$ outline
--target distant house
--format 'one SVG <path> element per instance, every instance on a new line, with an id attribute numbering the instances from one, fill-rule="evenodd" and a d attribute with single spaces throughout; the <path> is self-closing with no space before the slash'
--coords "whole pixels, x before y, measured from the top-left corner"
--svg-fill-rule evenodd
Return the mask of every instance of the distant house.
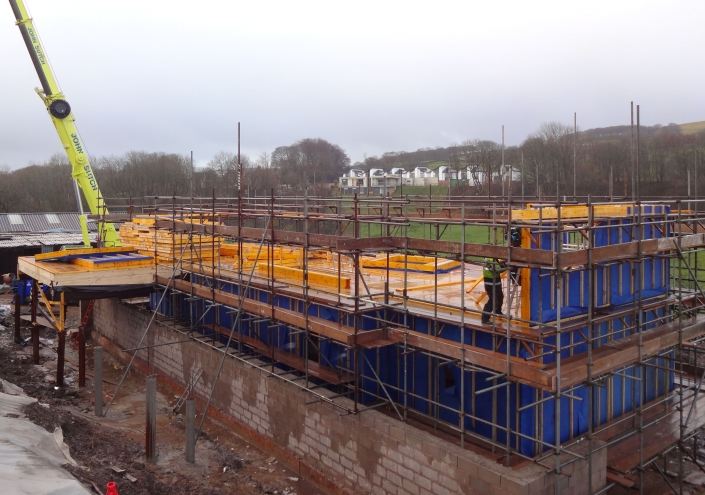
<path id="1" fill-rule="evenodd" d="M 413 178 L 420 179 L 428 178 L 432 178 L 436 176 L 435 175 L 433 171 L 426 167 L 418 166 L 419 167 L 415 167 L 412 173 Z"/>
<path id="2" fill-rule="evenodd" d="M 487 182 L 487 171 L 486 167 L 478 165 L 471 165 L 467 167 L 466 172 L 469 185 L 485 185 Z M 505 165 L 505 170 L 494 169 L 492 179 L 493 183 L 498 183 L 507 179 L 510 170 L 511 170 L 512 182 L 520 182 L 522 177 L 522 172 L 520 168 L 510 165 Z"/>
<path id="3" fill-rule="evenodd" d="M 405 186 L 410 186 L 414 185 L 415 178 L 413 176 L 413 172 L 407 172 L 404 168 L 398 167 L 394 167 L 396 168 L 392 168 L 389 174 L 392 176 L 397 177 L 400 185 Z"/>
<path id="4" fill-rule="evenodd" d="M 358 193 L 361 194 L 383 194 L 392 193 L 402 182 L 403 177 L 386 172 L 382 169 L 372 168 L 369 172 L 359 169 L 352 169 L 339 178 L 339 185 L 341 193 L 346 194 Z"/>
<path id="5" fill-rule="evenodd" d="M 397 187 L 404 186 L 426 186 L 438 184 L 438 178 L 432 170 L 427 167 L 416 167 L 413 171 L 409 172 L 400 167 L 394 167 L 389 172 L 376 168 L 370 169 L 369 174 L 365 171 L 360 169 L 352 169 L 345 173 L 338 181 L 341 193 L 346 194 L 358 193 L 361 194 L 390 194 L 395 191 Z"/>
<path id="6" fill-rule="evenodd" d="M 398 176 L 402 178 L 408 178 L 409 176 L 409 172 L 407 172 L 404 168 L 396 167 L 391 169 L 390 173 L 391 175 Z"/>
<path id="7" fill-rule="evenodd" d="M 420 186 L 437 185 L 439 179 L 433 171 L 426 167 L 418 166 L 410 173 L 412 179 L 412 184 L 409 185 Z"/>
<path id="8" fill-rule="evenodd" d="M 367 181 L 368 179 L 367 174 L 364 170 L 358 169 L 351 169 L 342 176 L 339 180 L 339 185 L 342 192 L 348 189 L 355 190 L 362 188 L 366 191 L 367 185 L 368 187 Z"/>
<path id="9" fill-rule="evenodd" d="M 439 179 L 439 181 L 444 181 L 460 179 L 465 179 L 467 176 L 467 169 L 465 168 L 458 170 L 445 165 L 440 165 L 436 170 L 436 175 Z"/>

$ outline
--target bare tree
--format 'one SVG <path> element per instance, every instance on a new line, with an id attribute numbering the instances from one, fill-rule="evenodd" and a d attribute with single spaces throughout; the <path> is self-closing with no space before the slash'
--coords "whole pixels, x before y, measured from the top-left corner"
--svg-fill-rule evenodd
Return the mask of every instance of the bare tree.
<path id="1" fill-rule="evenodd" d="M 268 152 L 264 151 L 264 152 L 260 153 L 255 164 L 258 167 L 265 168 L 269 168 L 271 164 L 271 156 Z"/>
<path id="2" fill-rule="evenodd" d="M 207 167 L 215 172 L 218 182 L 216 189 L 217 194 L 228 196 L 235 196 L 237 192 L 238 180 L 239 174 L 237 157 L 233 152 L 220 151 L 208 162 Z M 240 160 L 243 160 L 242 155 Z"/>

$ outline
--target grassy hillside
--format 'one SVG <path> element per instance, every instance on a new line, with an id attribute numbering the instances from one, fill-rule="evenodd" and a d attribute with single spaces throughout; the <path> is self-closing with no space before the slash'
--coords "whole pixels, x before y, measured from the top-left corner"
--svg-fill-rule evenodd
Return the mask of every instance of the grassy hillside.
<path id="1" fill-rule="evenodd" d="M 679 126 L 683 134 L 695 134 L 700 132 L 705 131 L 705 121 L 698 121 L 700 122 L 695 122 L 683 124 Z"/>

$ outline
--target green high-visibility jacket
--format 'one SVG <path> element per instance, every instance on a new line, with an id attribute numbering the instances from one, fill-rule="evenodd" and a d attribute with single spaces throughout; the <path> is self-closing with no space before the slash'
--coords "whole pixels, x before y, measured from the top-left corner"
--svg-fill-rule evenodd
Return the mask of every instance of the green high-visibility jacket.
<path id="1" fill-rule="evenodd" d="M 495 281 L 499 281 L 501 272 L 505 271 L 508 269 L 493 258 L 485 258 L 485 264 L 483 268 L 483 276 L 485 280 L 489 279 Z"/>

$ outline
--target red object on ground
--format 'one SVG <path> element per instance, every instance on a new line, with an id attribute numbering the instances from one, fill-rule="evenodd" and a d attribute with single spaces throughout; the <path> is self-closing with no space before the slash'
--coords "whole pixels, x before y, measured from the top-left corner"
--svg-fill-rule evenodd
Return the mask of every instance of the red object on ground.
<path id="1" fill-rule="evenodd" d="M 117 487 L 116 483 L 111 481 L 107 483 L 107 488 L 106 495 L 118 495 Z"/>

